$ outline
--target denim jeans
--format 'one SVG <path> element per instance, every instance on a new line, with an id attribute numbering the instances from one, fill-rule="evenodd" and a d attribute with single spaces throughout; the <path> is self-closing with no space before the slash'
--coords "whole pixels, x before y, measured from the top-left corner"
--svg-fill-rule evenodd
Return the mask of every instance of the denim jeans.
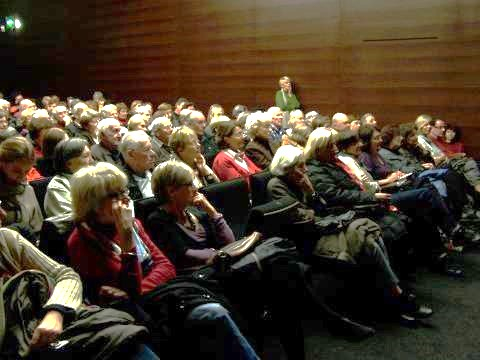
<path id="1" fill-rule="evenodd" d="M 139 344 L 131 351 L 130 356 L 125 356 L 125 354 L 123 354 L 127 359 L 132 360 L 160 360 L 160 359 L 147 345 L 143 344 Z"/>
<path id="2" fill-rule="evenodd" d="M 221 305 L 217 303 L 209 303 L 198 306 L 192 310 L 186 319 L 185 326 L 192 338 L 199 342 L 195 348 L 200 349 L 202 354 L 213 360 L 221 359 L 230 360 L 255 360 L 259 359 L 255 351 L 243 335 L 231 317 L 228 311 Z M 190 346 L 193 344 L 189 343 L 185 346 Z"/>

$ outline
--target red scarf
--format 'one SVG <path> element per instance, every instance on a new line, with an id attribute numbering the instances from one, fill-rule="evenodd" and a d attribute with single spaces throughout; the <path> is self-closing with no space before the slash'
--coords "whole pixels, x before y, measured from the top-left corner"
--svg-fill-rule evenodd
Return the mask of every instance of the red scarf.
<path id="1" fill-rule="evenodd" d="M 364 185 L 355 175 L 348 166 L 341 161 L 336 157 L 335 156 L 334 164 L 341 168 L 350 178 L 355 184 L 357 184 L 362 191 L 366 191 L 366 189 Z"/>

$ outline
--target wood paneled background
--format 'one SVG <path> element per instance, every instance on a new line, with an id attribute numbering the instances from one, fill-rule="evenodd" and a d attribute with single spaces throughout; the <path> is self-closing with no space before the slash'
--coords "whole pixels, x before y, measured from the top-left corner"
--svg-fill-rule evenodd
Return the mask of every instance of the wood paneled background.
<path id="1" fill-rule="evenodd" d="M 16 10 L 25 22 L 24 31 L 16 36 L 0 35 L 2 63 L 9 62 L 11 71 L 4 77 L 5 87 L 20 88 L 33 95 L 54 92 L 63 95 L 89 96 L 94 89 L 101 89 L 115 100 L 147 99 L 154 102 L 173 101 L 179 96 L 189 97 L 204 111 L 212 103 L 221 103 L 229 111 L 234 104 L 271 106 L 280 75 L 289 74 L 296 83 L 297 92 L 306 110 L 315 109 L 327 115 L 339 111 L 350 113 L 374 112 L 381 123 L 394 123 L 412 121 L 418 113 L 431 113 L 464 127 L 464 139 L 470 152 L 480 155 L 480 45 L 480 0 L 407 0 L 397 1 L 363 0 L 92 0 L 77 1 L 0 0 L 0 9 L 11 13 Z"/>

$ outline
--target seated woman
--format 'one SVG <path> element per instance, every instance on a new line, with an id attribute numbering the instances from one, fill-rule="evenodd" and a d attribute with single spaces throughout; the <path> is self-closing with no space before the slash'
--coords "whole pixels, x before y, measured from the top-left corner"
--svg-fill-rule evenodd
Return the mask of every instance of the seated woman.
<path id="1" fill-rule="evenodd" d="M 381 231 L 377 224 L 368 219 L 356 219 L 340 234 L 332 234 L 320 236 L 316 239 L 312 239 L 315 243 L 309 247 L 312 252 L 305 255 L 314 262 L 315 255 L 324 255 L 337 258 L 363 266 L 367 268 L 373 266 L 377 275 L 377 286 L 381 286 L 390 297 L 390 301 L 394 304 L 400 304 L 397 310 L 402 314 L 421 317 L 432 315 L 431 309 L 415 306 L 400 286 L 398 278 L 391 266 L 386 249 L 381 238 Z M 273 201 L 286 198 L 292 198 L 301 203 L 291 219 L 293 223 L 299 222 L 314 221 L 315 217 L 314 208 L 318 208 L 318 202 L 322 200 L 314 188 L 307 173 L 303 151 L 290 145 L 286 145 L 279 148 L 272 161 L 270 168 L 273 177 L 267 185 L 268 194 Z M 346 248 L 342 247 L 341 242 L 344 237 L 346 241 Z M 370 235 L 365 236 L 367 227 Z"/>
<path id="2" fill-rule="evenodd" d="M 26 237 L 30 240 L 35 242 L 41 229 L 43 218 L 40 206 L 38 202 L 33 189 L 26 181 L 26 176 L 32 169 L 35 159 L 33 147 L 29 141 L 22 137 L 18 136 L 7 139 L 0 144 L 0 196 L 1 206 L 6 212 L 6 218 L 3 222 L 4 225 L 13 226 L 20 231 Z"/>
<path id="3" fill-rule="evenodd" d="M 259 116 L 257 116 L 254 122 L 249 125 L 248 134 L 250 138 L 250 142 L 246 145 L 245 152 L 246 156 L 254 162 L 257 167 L 263 170 L 269 166 L 274 154 L 274 147 L 270 143 L 270 138 L 272 118 L 268 113 L 264 113 Z"/>
<path id="4" fill-rule="evenodd" d="M 59 356 L 56 350 L 57 346 L 48 346 L 57 344 L 62 357 L 73 358 L 81 352 L 85 359 L 92 358 L 100 352 L 111 353 L 117 349 L 116 355 L 121 354 L 128 359 L 133 360 L 149 359 L 158 360 L 157 356 L 146 346 L 139 341 L 133 341 L 143 328 L 133 326 L 131 318 L 112 310 L 104 313 L 103 319 L 107 325 L 95 328 L 95 332 L 102 333 L 102 336 L 92 335 L 90 341 L 86 342 L 78 337 L 88 335 L 89 327 L 83 329 L 80 323 L 76 329 L 75 317 L 80 315 L 82 300 L 82 284 L 78 275 L 72 269 L 58 263 L 53 260 L 39 250 L 17 232 L 4 228 L 0 228 L 0 265 L 1 277 L 5 280 L 22 272 L 34 271 L 46 275 L 53 285 L 51 289 L 43 288 L 40 282 L 35 283 L 38 294 L 47 293 L 48 298 L 39 311 L 38 325 L 33 329 L 21 327 L 33 324 L 28 321 L 37 313 L 26 313 L 33 308 L 28 308 L 28 294 L 23 299 L 22 307 L 15 309 L 10 309 L 6 321 L 6 330 L 14 328 L 17 333 L 21 330 L 27 338 L 22 337 L 22 341 L 18 343 L 17 354 L 18 358 L 23 358 L 29 352 L 34 354 L 38 352 L 41 358 L 55 358 Z M 20 315 L 25 322 L 15 325 L 10 323 L 16 316 Z M 4 339 L 8 336 L 12 346 L 12 337 L 9 331 L 1 335 Z M 8 358 L 12 358 L 13 347 L 6 349 Z M 79 317 L 81 322 L 87 321 L 85 312 Z M 24 313 L 20 314 L 11 314 L 16 310 Z M 69 346 L 60 346 L 63 340 Z M 105 334 L 111 342 L 105 342 Z"/>
<path id="5" fill-rule="evenodd" d="M 234 122 L 223 122 L 216 124 L 215 130 L 216 136 L 216 142 L 221 150 L 216 156 L 213 163 L 213 169 L 221 181 L 229 180 L 241 177 L 247 178 L 251 175 L 261 171 L 261 169 L 246 155 L 243 152 L 245 145 L 245 140 L 243 134 L 242 129 L 236 126 Z"/>
<path id="6" fill-rule="evenodd" d="M 55 217 L 61 215 L 71 214 L 72 210 L 70 187 L 70 182 L 71 178 L 76 172 L 82 168 L 90 165 L 93 161 L 91 156 L 90 149 L 86 140 L 75 138 L 64 140 L 57 144 L 55 151 L 55 168 L 57 173 L 48 184 L 46 195 L 44 201 L 44 208 L 47 217 Z"/>
<path id="7" fill-rule="evenodd" d="M 78 132 L 73 136 L 83 139 L 87 141 L 90 147 L 97 143 L 98 143 L 97 132 L 97 125 L 99 121 L 100 117 L 99 113 L 91 109 L 85 109 L 78 117 L 78 126 L 79 124 Z"/>
<path id="8" fill-rule="evenodd" d="M 186 126 L 182 126 L 174 131 L 170 137 L 169 145 L 173 150 L 178 158 L 190 167 L 193 171 L 195 175 L 194 180 L 194 185 L 198 188 L 214 183 L 218 183 L 220 180 L 211 168 L 206 163 L 206 161 L 202 153 L 200 152 L 201 148 L 197 137 L 193 130 Z"/>
<path id="9" fill-rule="evenodd" d="M 450 124 L 446 124 L 444 139 L 443 143 L 444 151 L 451 154 L 461 153 L 465 153 L 465 148 L 463 142 L 461 142 L 461 129 L 458 127 Z"/>
<path id="10" fill-rule="evenodd" d="M 139 304 L 143 304 L 147 295 L 176 276 L 176 269 L 150 239 L 140 222 L 133 217 L 127 190 L 127 176 L 112 164 L 100 162 L 96 165 L 81 169 L 71 179 L 72 206 L 76 227 L 68 241 L 68 251 L 72 265 L 82 277 L 91 301 L 109 303 L 116 300 L 129 299 Z M 189 345 L 182 350 L 196 352 L 200 358 L 209 357 L 219 359 L 257 359 L 256 355 L 231 318 L 228 311 L 217 303 L 205 301 L 201 305 L 195 306 L 185 314 L 180 307 L 169 307 L 172 312 L 175 308 L 179 313 L 167 313 L 170 318 L 178 317 L 175 321 L 182 333 L 175 336 L 184 336 L 189 331 L 196 329 L 185 342 Z M 189 349 L 194 345 L 187 340 L 196 341 L 192 334 L 199 334 L 216 323 L 217 330 L 226 335 L 222 339 L 225 343 L 198 343 L 202 348 Z M 155 317 L 155 310 L 150 315 Z M 155 307 L 154 303 L 149 306 Z"/>
<path id="11" fill-rule="evenodd" d="M 54 154 L 55 148 L 58 143 L 63 140 L 68 139 L 68 136 L 65 131 L 59 128 L 51 128 L 46 131 L 44 135 L 41 147 L 43 155 L 43 157 L 36 160 L 36 166 L 39 171 L 43 176 L 47 177 L 51 177 L 56 175 L 56 171 L 54 165 Z"/>

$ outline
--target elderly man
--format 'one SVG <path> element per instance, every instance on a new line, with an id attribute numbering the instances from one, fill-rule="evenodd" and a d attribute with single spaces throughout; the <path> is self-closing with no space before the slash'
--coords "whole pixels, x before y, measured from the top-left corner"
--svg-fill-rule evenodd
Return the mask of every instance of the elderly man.
<path id="1" fill-rule="evenodd" d="M 52 117 L 56 122 L 59 127 L 64 128 L 69 125 L 72 121 L 68 113 L 66 106 L 62 105 L 58 105 L 53 108 L 52 113 Z"/>
<path id="2" fill-rule="evenodd" d="M 288 126 L 291 130 L 292 129 L 299 127 L 305 127 L 307 126 L 305 122 L 304 113 L 300 110 L 299 109 L 290 112 L 290 116 L 288 122 Z"/>
<path id="3" fill-rule="evenodd" d="M 77 137 L 83 131 L 82 128 L 79 123 L 82 113 L 89 108 L 84 102 L 77 102 L 72 108 L 72 114 L 73 118 L 70 124 L 68 124 L 65 128 L 65 130 L 70 137 Z"/>
<path id="4" fill-rule="evenodd" d="M 108 162 L 122 169 L 122 164 L 120 158 L 120 154 L 118 150 L 122 137 L 121 134 L 121 126 L 119 120 L 112 118 L 107 118 L 100 121 L 97 126 L 99 139 L 99 143 L 92 146 L 91 149 L 92 158 L 96 161 Z"/>
<path id="5" fill-rule="evenodd" d="M 278 149 L 281 145 L 282 137 L 285 133 L 284 129 L 282 128 L 282 124 L 284 117 L 284 112 L 280 108 L 275 106 L 276 107 L 270 107 L 267 111 L 272 117 L 270 137 L 271 137 L 271 143 L 274 147 L 274 150 Z"/>
<path id="6" fill-rule="evenodd" d="M 131 200 L 136 200 L 153 196 L 151 185 L 151 170 L 154 166 L 155 158 L 155 154 L 152 148 L 150 136 L 143 131 L 139 130 L 140 131 L 131 131 L 125 135 L 119 147 L 124 166 L 125 172 L 128 178 L 128 186 L 130 193 Z"/>
<path id="7" fill-rule="evenodd" d="M 375 116 L 371 113 L 366 113 L 361 117 L 360 121 L 360 125 L 369 125 L 375 127 L 377 127 L 377 122 Z"/>
<path id="8" fill-rule="evenodd" d="M 168 145 L 170 136 L 173 130 L 172 124 L 169 118 L 165 117 L 158 117 L 153 121 L 149 127 L 149 130 L 152 137 L 152 148 L 156 156 L 155 165 L 169 160 L 173 160 L 175 156 L 173 149 Z"/>
<path id="9" fill-rule="evenodd" d="M 338 133 L 348 130 L 350 130 L 350 121 L 347 115 L 343 113 L 335 113 L 332 118 L 332 122 L 331 126 L 333 130 Z"/>

